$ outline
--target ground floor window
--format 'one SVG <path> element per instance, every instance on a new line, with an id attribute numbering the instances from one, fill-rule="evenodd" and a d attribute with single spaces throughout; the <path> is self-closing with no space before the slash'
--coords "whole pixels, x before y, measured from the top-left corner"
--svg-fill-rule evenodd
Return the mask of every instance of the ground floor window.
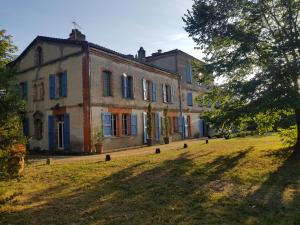
<path id="1" fill-rule="evenodd" d="M 188 137 L 191 137 L 191 117 L 189 116 L 187 116 L 187 125 Z"/>
<path id="2" fill-rule="evenodd" d="M 34 135 L 35 139 L 40 140 L 43 138 L 43 114 L 39 111 L 38 111 L 33 114 L 34 122 Z"/>
<path id="3" fill-rule="evenodd" d="M 131 118 L 130 114 L 122 114 L 122 135 L 125 136 L 129 136 L 130 134 L 130 118 Z"/>
<path id="4" fill-rule="evenodd" d="M 178 117 L 173 117 L 173 129 L 174 133 L 178 133 L 179 129 L 178 131 Z"/>
<path id="5" fill-rule="evenodd" d="M 111 124 L 112 136 L 117 136 L 118 132 L 117 133 L 118 129 L 118 114 L 112 114 L 111 117 Z"/>

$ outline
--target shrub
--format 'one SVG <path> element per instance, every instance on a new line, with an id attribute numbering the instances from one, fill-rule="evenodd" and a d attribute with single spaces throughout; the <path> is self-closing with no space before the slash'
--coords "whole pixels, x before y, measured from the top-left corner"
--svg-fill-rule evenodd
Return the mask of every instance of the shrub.
<path id="1" fill-rule="evenodd" d="M 289 128 L 285 129 L 279 129 L 279 136 L 281 141 L 285 147 L 291 147 L 295 145 L 297 140 L 297 128 L 294 124 L 294 126 L 290 126 Z"/>

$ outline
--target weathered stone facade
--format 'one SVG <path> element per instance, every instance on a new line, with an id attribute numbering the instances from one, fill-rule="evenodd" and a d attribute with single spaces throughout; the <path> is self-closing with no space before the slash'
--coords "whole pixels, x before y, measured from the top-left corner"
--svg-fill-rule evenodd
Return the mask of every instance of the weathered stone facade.
<path id="1" fill-rule="evenodd" d="M 89 153 L 94 151 L 94 134 L 96 130 L 103 129 L 103 114 L 115 115 L 115 126 L 118 130 L 116 134 L 104 139 L 104 150 L 109 151 L 117 149 L 145 144 L 144 135 L 144 116 L 150 101 L 158 121 L 154 130 L 160 134 L 155 134 L 155 143 L 163 143 L 162 124 L 163 110 L 168 107 L 170 120 L 172 127 L 170 131 L 171 139 L 180 140 L 183 134 L 175 128 L 176 118 L 180 118 L 180 111 L 179 84 L 182 89 L 182 112 L 189 122 L 186 138 L 199 137 L 199 113 L 202 109 L 195 105 L 187 107 L 184 95 L 186 91 L 192 91 L 194 98 L 201 90 L 193 84 L 186 84 L 179 80 L 178 71 L 184 75 L 183 66 L 193 58 L 185 57 L 181 59 L 180 53 L 176 61 L 172 55 L 151 66 L 143 60 L 135 60 L 129 57 L 83 40 L 62 39 L 43 37 L 38 36 L 11 65 L 19 71 L 18 79 L 20 83 L 26 82 L 26 91 L 27 111 L 25 116 L 28 120 L 28 134 L 31 138 L 30 148 L 39 148 L 43 150 L 74 152 L 84 152 Z M 146 79 L 154 85 L 156 94 L 155 101 L 144 100 L 144 89 L 143 83 Z M 123 75 L 132 77 L 132 98 L 124 98 L 122 78 Z M 108 70 L 111 75 L 111 96 L 104 96 L 103 73 Z M 135 129 L 136 134 L 132 135 L 127 129 L 134 125 L 126 115 L 135 115 L 137 123 Z M 171 87 L 170 95 L 173 101 L 165 103 L 163 97 L 165 87 Z M 42 48 L 42 56 L 36 54 L 37 47 Z M 131 125 L 127 126 L 123 126 L 125 122 Z M 37 56 L 41 62 L 37 64 Z M 50 78 L 55 76 L 54 81 Z"/>

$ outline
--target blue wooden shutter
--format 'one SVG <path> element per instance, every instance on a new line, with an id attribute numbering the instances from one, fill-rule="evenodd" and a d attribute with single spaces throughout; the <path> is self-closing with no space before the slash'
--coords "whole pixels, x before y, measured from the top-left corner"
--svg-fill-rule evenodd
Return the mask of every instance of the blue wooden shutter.
<path id="1" fill-rule="evenodd" d="M 155 112 L 154 120 L 156 121 L 154 121 L 155 125 L 155 139 L 158 143 L 160 137 L 159 126 L 159 113 L 157 112 Z"/>
<path id="2" fill-rule="evenodd" d="M 55 99 L 55 76 L 56 75 L 52 74 L 50 75 L 49 76 L 49 95 L 50 99 Z"/>
<path id="3" fill-rule="evenodd" d="M 61 86 L 62 84 L 61 91 L 62 89 L 61 97 L 67 97 L 67 89 L 68 91 L 67 86 L 67 71 L 63 71 L 65 72 L 62 74 L 62 82 Z"/>
<path id="4" fill-rule="evenodd" d="M 163 102 L 167 102 L 166 88 L 166 84 L 164 82 L 162 85 L 163 98 Z"/>
<path id="5" fill-rule="evenodd" d="M 26 80 L 24 83 L 24 91 L 23 89 L 24 93 L 23 94 L 24 100 L 28 100 L 28 83 Z"/>
<path id="6" fill-rule="evenodd" d="M 187 98 L 188 106 L 193 106 L 193 97 L 192 92 L 188 92 L 190 93 L 187 93 Z"/>
<path id="7" fill-rule="evenodd" d="M 192 79 L 190 78 L 192 77 L 191 72 L 191 65 L 187 65 L 186 68 L 186 81 L 187 83 L 191 83 Z"/>
<path id="8" fill-rule="evenodd" d="M 112 133 L 111 124 L 111 113 L 103 113 L 102 115 L 103 131 L 103 136 L 106 137 L 111 137 Z"/>
<path id="9" fill-rule="evenodd" d="M 170 89 L 171 92 L 171 103 L 175 102 L 174 101 L 174 85 L 172 80 L 171 84 L 171 88 L 170 86 L 171 90 Z"/>
<path id="10" fill-rule="evenodd" d="M 178 129 L 179 133 L 182 133 L 183 131 L 183 118 L 179 116 L 178 119 Z"/>
<path id="11" fill-rule="evenodd" d="M 63 133 L 64 131 L 63 135 L 64 147 L 65 150 L 69 150 L 70 148 L 70 118 L 69 114 L 64 114 L 64 123 L 63 130 L 64 128 Z"/>
<path id="12" fill-rule="evenodd" d="M 24 117 L 23 122 L 23 134 L 28 137 L 29 135 L 29 118 L 28 117 Z"/>
<path id="13" fill-rule="evenodd" d="M 133 136 L 137 136 L 137 115 L 135 114 L 131 114 L 131 135 Z"/>
<path id="14" fill-rule="evenodd" d="M 198 122 L 199 130 L 199 136 L 202 137 L 204 136 L 204 121 L 201 119 L 200 118 Z"/>
<path id="15" fill-rule="evenodd" d="M 55 145 L 54 132 L 54 116 L 50 115 L 48 117 L 48 144 L 49 150 L 52 150 L 53 149 Z"/>
<path id="16" fill-rule="evenodd" d="M 154 101 L 155 103 L 156 99 L 156 84 L 153 80 L 152 85 L 152 101 Z"/>

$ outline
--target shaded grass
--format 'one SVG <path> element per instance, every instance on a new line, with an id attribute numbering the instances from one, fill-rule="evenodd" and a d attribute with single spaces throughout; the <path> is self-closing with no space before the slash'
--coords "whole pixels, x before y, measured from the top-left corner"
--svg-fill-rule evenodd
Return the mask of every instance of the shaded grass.
<path id="1" fill-rule="evenodd" d="M 163 224 L 266 224 L 300 224 L 299 212 L 300 208 L 300 156 L 294 152 L 282 148 L 276 135 L 262 138 L 241 138 L 229 140 L 215 140 L 206 145 L 201 142 L 190 142 L 187 150 L 180 150 L 164 151 L 159 155 L 150 155 L 134 156 L 116 159 L 110 162 L 85 162 L 45 165 L 43 161 L 36 160 L 26 167 L 24 176 L 19 180 L 0 182 L 0 195 L 2 200 L 0 207 L 0 224 L 114 224 L 118 225 Z"/>

